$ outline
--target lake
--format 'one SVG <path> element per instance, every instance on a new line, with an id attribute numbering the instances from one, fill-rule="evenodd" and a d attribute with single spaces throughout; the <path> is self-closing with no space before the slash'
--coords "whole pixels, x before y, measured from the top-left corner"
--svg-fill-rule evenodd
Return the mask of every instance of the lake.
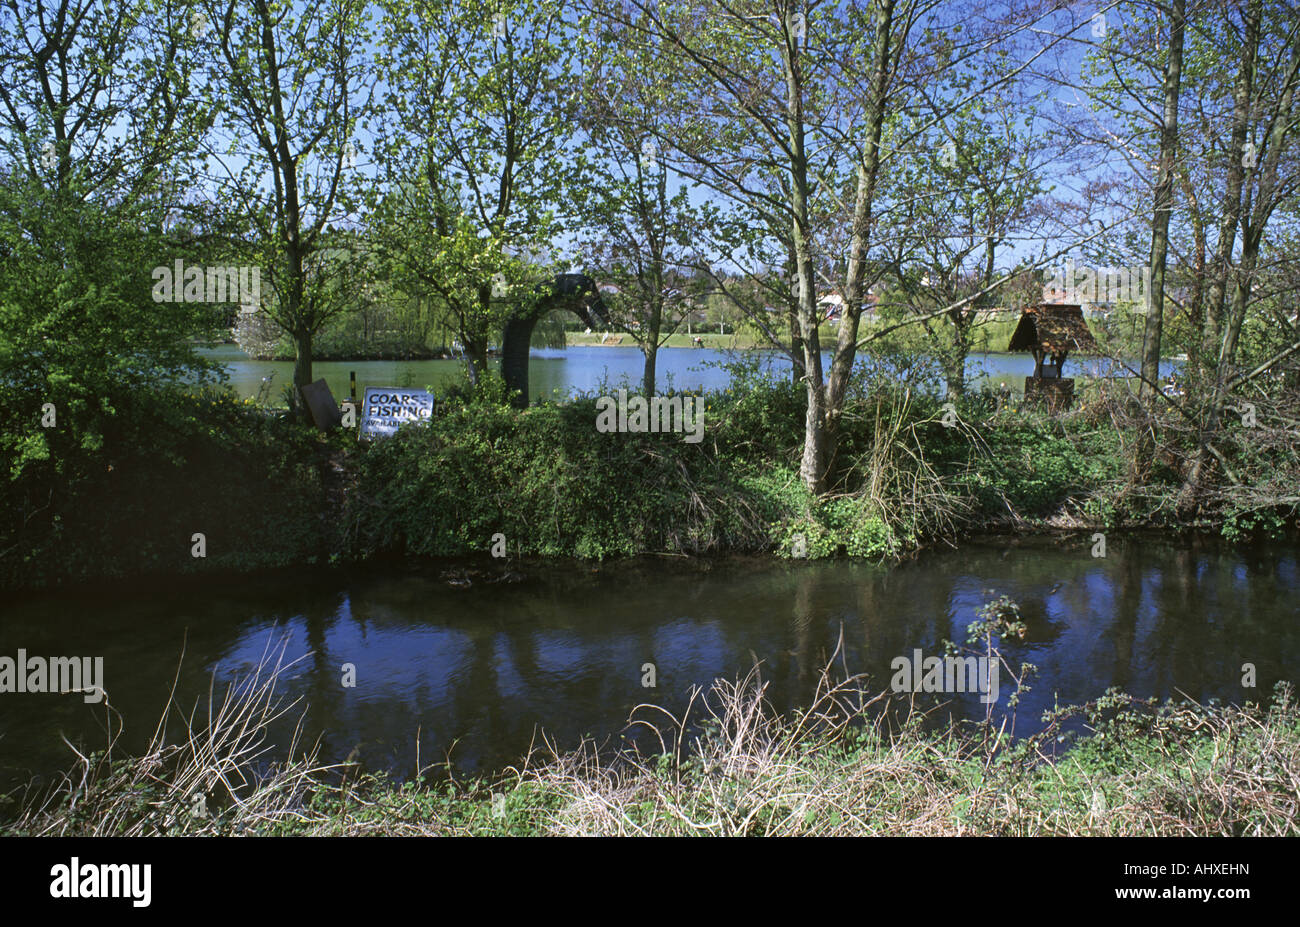
<path id="1" fill-rule="evenodd" d="M 529 371 L 531 397 L 559 398 L 627 385 L 638 388 L 643 374 L 643 356 L 636 347 L 571 346 L 564 349 L 532 349 Z M 350 371 L 357 374 L 358 398 L 366 386 L 430 388 L 437 394 L 453 383 L 465 383 L 465 363 L 459 360 L 422 360 L 414 361 L 318 361 L 313 364 L 313 377 L 325 378 L 337 400 L 348 396 Z M 719 365 L 742 358 L 760 358 L 771 376 L 789 377 L 789 359 L 771 351 L 732 351 L 668 347 L 659 349 L 657 389 L 718 390 L 727 388 L 731 377 Z M 202 350 L 203 355 L 223 362 L 232 387 L 242 397 L 255 396 L 267 376 L 272 377 L 269 398 L 278 405 L 282 389 L 292 382 L 292 361 L 253 361 L 236 346 L 225 345 Z M 1007 383 L 1017 392 L 1022 391 L 1024 378 L 1033 372 L 1033 358 L 1027 354 L 971 354 L 966 369 L 970 385 Z M 1066 376 L 1089 377 L 1124 375 L 1124 371 L 1105 358 L 1080 358 L 1067 361 Z M 1178 362 L 1167 360 L 1162 363 L 1162 377 L 1174 370 Z M 824 360 L 829 371 L 829 354 Z"/>

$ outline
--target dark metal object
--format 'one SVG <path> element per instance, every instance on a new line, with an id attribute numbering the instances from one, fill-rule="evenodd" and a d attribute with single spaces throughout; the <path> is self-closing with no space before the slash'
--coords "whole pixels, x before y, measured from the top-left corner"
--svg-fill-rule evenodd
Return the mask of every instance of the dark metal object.
<path id="1" fill-rule="evenodd" d="M 557 309 L 564 309 L 574 312 L 590 328 L 611 323 L 608 310 L 593 279 L 583 274 L 559 274 L 552 281 L 537 285 L 536 291 L 543 296 L 532 308 L 516 313 L 506 322 L 502 344 L 502 373 L 507 389 L 512 395 L 512 404 L 519 408 L 526 408 L 528 404 L 528 367 L 529 347 L 533 331 L 538 321 L 548 313 Z"/>
<path id="2" fill-rule="evenodd" d="M 319 430 L 326 431 L 336 427 L 341 423 L 342 415 L 334 399 L 325 379 L 322 378 L 301 388 L 302 395 L 309 408 L 314 423 Z"/>

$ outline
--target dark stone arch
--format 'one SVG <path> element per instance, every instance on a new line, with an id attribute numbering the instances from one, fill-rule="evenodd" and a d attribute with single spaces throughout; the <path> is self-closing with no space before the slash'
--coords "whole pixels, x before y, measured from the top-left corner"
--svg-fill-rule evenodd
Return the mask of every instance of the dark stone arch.
<path id="1" fill-rule="evenodd" d="M 526 408 L 529 402 L 528 383 L 529 346 L 534 329 L 539 320 L 553 310 L 564 309 L 574 312 L 590 328 L 609 324 L 610 318 L 595 281 L 584 274 L 560 274 L 550 281 L 538 285 L 537 290 L 543 297 L 531 307 L 517 312 L 508 319 L 504 328 L 502 344 L 502 375 L 515 407 Z"/>

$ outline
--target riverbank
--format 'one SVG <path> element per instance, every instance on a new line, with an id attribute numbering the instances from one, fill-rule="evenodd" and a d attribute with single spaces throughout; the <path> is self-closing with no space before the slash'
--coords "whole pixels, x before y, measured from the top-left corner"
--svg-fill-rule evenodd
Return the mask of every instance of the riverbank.
<path id="1" fill-rule="evenodd" d="M 323 767 L 309 751 L 289 762 L 258 767 L 253 763 L 266 719 L 289 710 L 274 697 L 275 672 L 229 696 L 209 722 L 178 743 L 157 740 L 139 757 L 86 756 L 53 793 L 8 796 L 3 803 L 2 835 L 119 836 L 193 835 L 844 836 L 1267 836 L 1300 834 L 1300 716 L 1290 687 L 1283 684 L 1267 707 L 1142 701 L 1114 692 L 1084 705 L 1056 710 L 1041 734 L 1012 743 L 990 725 L 953 725 L 935 730 L 916 721 L 895 726 L 877 708 L 886 695 L 870 697 L 851 680 L 822 686 L 814 704 L 787 717 L 773 710 L 757 677 L 715 682 L 688 718 L 649 717 L 669 751 L 603 753 L 590 743 L 572 752 L 534 754 L 526 763 L 494 776 L 463 781 L 430 773 L 399 785 L 349 763 Z M 1079 738 L 1065 726 L 1080 718 L 1093 733 Z M 700 736 L 682 737 L 686 724 L 703 720 Z"/>
<path id="2" fill-rule="evenodd" d="M 1300 834 L 1300 815 L 1293 800 L 1300 782 L 1300 715 L 1287 689 L 1268 710 L 1143 703 L 1121 695 L 1060 713 L 1059 720 L 1082 714 L 1098 725 L 1098 732 L 1064 750 L 1050 746 L 1060 730 L 1008 748 L 990 732 L 953 729 L 928 734 L 914 728 L 892 731 L 855 713 L 843 688 L 792 718 L 775 715 L 752 687 L 720 682 L 712 691 L 718 724 L 678 755 L 662 754 L 603 762 L 593 751 L 562 755 L 495 782 L 483 781 L 439 791 L 367 777 L 353 786 L 320 793 L 311 816 L 276 820 L 265 834 L 458 834 L 560 836 L 1291 836 Z"/>
<path id="3" fill-rule="evenodd" d="M 804 398 L 797 384 L 770 381 L 742 362 L 731 369 L 732 388 L 704 394 L 704 441 L 684 442 L 675 434 L 600 433 L 594 398 L 537 405 L 523 412 L 485 400 L 448 401 L 428 427 L 404 429 L 392 439 L 360 444 L 348 429 L 325 436 L 219 391 L 180 388 L 127 398 L 100 448 L 51 457 L 5 485 L 0 526 L 0 588 L 14 591 L 96 580 L 221 573 L 398 557 L 489 556 L 499 534 L 509 555 L 597 560 L 641 554 L 765 553 L 781 557 L 894 559 L 918 548 L 998 530 L 1209 530 L 1233 540 L 1285 536 L 1294 530 L 1296 472 L 1287 437 L 1258 427 L 1225 433 L 1218 451 L 1232 468 L 1233 483 L 1216 483 L 1192 511 L 1175 505 L 1193 438 L 1172 414 L 1164 422 L 1135 406 L 1123 384 L 1099 384 L 1080 406 L 1058 417 L 981 391 L 949 409 L 936 398 L 911 394 L 888 380 L 863 384 L 847 405 L 829 494 L 813 497 L 797 476 Z M 1133 436 L 1155 430 L 1159 439 L 1139 449 Z"/>
<path id="4" fill-rule="evenodd" d="M 704 329 L 689 332 L 678 330 L 662 341 L 661 347 L 684 348 L 701 348 L 719 350 L 774 350 L 770 342 L 747 325 L 739 329 L 723 332 Z M 1019 319 L 998 319 L 980 323 L 974 331 L 972 350 L 1003 354 Z M 603 333 L 599 332 L 565 331 L 566 344 L 577 346 L 636 346 L 637 342 L 631 334 L 621 332 Z M 819 327 L 820 344 L 833 347 L 838 337 L 839 327 L 838 322 L 824 322 Z M 860 330 L 860 338 L 884 327 L 886 323 L 871 320 L 863 323 Z"/>
<path id="5" fill-rule="evenodd" d="M 775 349 L 765 337 L 748 325 L 720 331 L 715 327 L 675 331 L 662 340 L 660 347 L 771 351 Z M 328 343 L 315 349 L 314 358 L 319 361 L 363 362 L 370 361 L 449 359 L 457 355 L 446 346 L 432 347 L 425 345 L 359 350 L 333 348 Z M 981 322 L 974 331 L 972 350 L 978 352 L 1003 353 L 1019 319 L 997 319 Z M 624 331 L 597 332 L 570 329 L 563 332 L 566 346 L 603 347 L 635 347 L 638 343 L 632 333 Z M 248 355 L 251 359 L 263 361 L 293 361 L 294 355 L 290 345 L 278 345 L 276 350 L 270 353 Z M 838 337 L 838 322 L 824 322 L 818 327 L 822 345 L 833 345 Z M 860 336 L 865 337 L 886 324 L 869 319 L 862 324 Z"/>
<path id="6" fill-rule="evenodd" d="M 414 361 L 433 360 L 452 360 L 457 356 L 449 349 L 435 349 L 424 347 L 387 350 L 371 350 L 366 352 L 325 350 L 314 353 L 313 361 L 318 362 Z M 282 351 L 278 352 L 248 354 L 249 359 L 263 361 L 293 362 L 295 358 L 292 352 Z"/>

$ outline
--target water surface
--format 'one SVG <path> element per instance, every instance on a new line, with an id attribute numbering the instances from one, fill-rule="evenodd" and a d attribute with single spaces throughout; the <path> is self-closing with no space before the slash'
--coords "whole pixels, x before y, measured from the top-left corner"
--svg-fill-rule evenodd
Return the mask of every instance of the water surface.
<path id="1" fill-rule="evenodd" d="M 941 653 L 943 639 L 961 641 L 981 605 L 1003 593 L 1020 603 L 1029 633 L 1006 650 L 1010 663 L 1032 662 L 1041 669 L 1018 712 L 1019 733 L 1029 732 L 1047 707 L 1095 698 L 1114 685 L 1135 694 L 1239 701 L 1264 698 L 1275 681 L 1300 676 L 1300 568 L 1295 547 L 1282 545 L 1237 553 L 1204 541 L 1111 538 L 1105 559 L 1092 558 L 1088 537 L 971 543 L 956 551 L 934 551 L 890 568 L 858 562 L 781 562 L 757 557 L 699 561 L 668 558 L 612 563 L 514 563 L 515 581 L 486 582 L 507 568 L 485 558 L 465 588 L 447 564 L 377 564 L 346 573 L 295 571 L 238 580 L 56 593 L 5 605 L 0 623 L 0 655 L 103 656 L 110 702 L 126 723 L 123 746 L 139 750 L 151 734 L 180 662 L 179 702 L 202 701 L 213 673 L 219 686 L 252 671 L 267 650 L 282 645 L 293 666 L 283 690 L 307 703 L 307 734 L 321 737 L 324 758 L 337 761 L 356 750 L 367 765 L 405 776 L 422 766 L 449 757 L 462 772 L 495 769 L 517 760 L 542 729 L 564 747 L 584 736 L 618 737 L 635 705 L 649 702 L 677 712 L 691 687 L 744 672 L 758 661 L 775 705 L 785 710 L 804 703 L 843 633 L 843 665 L 887 688 L 894 657 Z M 0 694 L 0 779 L 7 783 L 66 765 L 71 755 L 59 735 L 92 748 L 103 743 L 104 710 L 75 695 Z M 954 695 L 949 708 L 963 717 L 984 717 L 977 694 Z M 1257 688 L 1241 685 L 1245 662 L 1256 666 Z M 648 662 L 656 667 L 656 688 L 641 685 Z M 341 685 L 347 663 L 355 666 L 356 687 Z M 273 742 L 288 743 L 288 725 L 273 728 Z M 1003 677 L 1001 710 L 1012 687 Z"/>
<path id="2" fill-rule="evenodd" d="M 637 347 L 570 346 L 564 349 L 533 349 L 530 360 L 529 385 L 532 398 L 563 399 L 573 395 L 626 386 L 639 389 L 644 369 L 643 355 Z M 453 384 L 465 383 L 465 363 L 459 360 L 420 360 L 412 361 L 318 361 L 313 364 L 313 376 L 325 378 L 337 400 L 349 394 L 350 372 L 356 372 L 358 397 L 366 386 L 430 388 L 437 394 Z M 743 358 L 760 360 L 769 376 L 789 378 L 790 364 L 787 357 L 771 351 L 736 351 L 664 347 L 658 353 L 657 389 L 718 390 L 728 387 L 731 376 L 719 365 Z M 269 398 L 278 403 L 282 389 L 293 381 L 291 361 L 254 361 L 233 345 L 204 349 L 203 354 L 223 362 L 231 385 L 241 397 L 255 396 L 266 378 L 270 378 Z M 970 355 L 967 365 L 968 385 L 977 389 L 985 383 L 996 386 L 1004 383 L 1020 393 L 1025 377 L 1033 373 L 1033 358 L 1027 354 L 980 354 Z M 1065 375 L 1082 378 L 1127 376 L 1122 367 L 1104 358 L 1070 358 Z M 908 371 L 889 370 L 892 378 L 914 376 L 917 388 L 937 389 L 938 382 L 918 374 L 926 367 L 923 361 Z M 1162 377 L 1174 369 L 1175 362 L 1162 362 Z M 830 354 L 823 359 L 829 370 Z M 859 368 L 869 363 L 860 357 Z"/>

